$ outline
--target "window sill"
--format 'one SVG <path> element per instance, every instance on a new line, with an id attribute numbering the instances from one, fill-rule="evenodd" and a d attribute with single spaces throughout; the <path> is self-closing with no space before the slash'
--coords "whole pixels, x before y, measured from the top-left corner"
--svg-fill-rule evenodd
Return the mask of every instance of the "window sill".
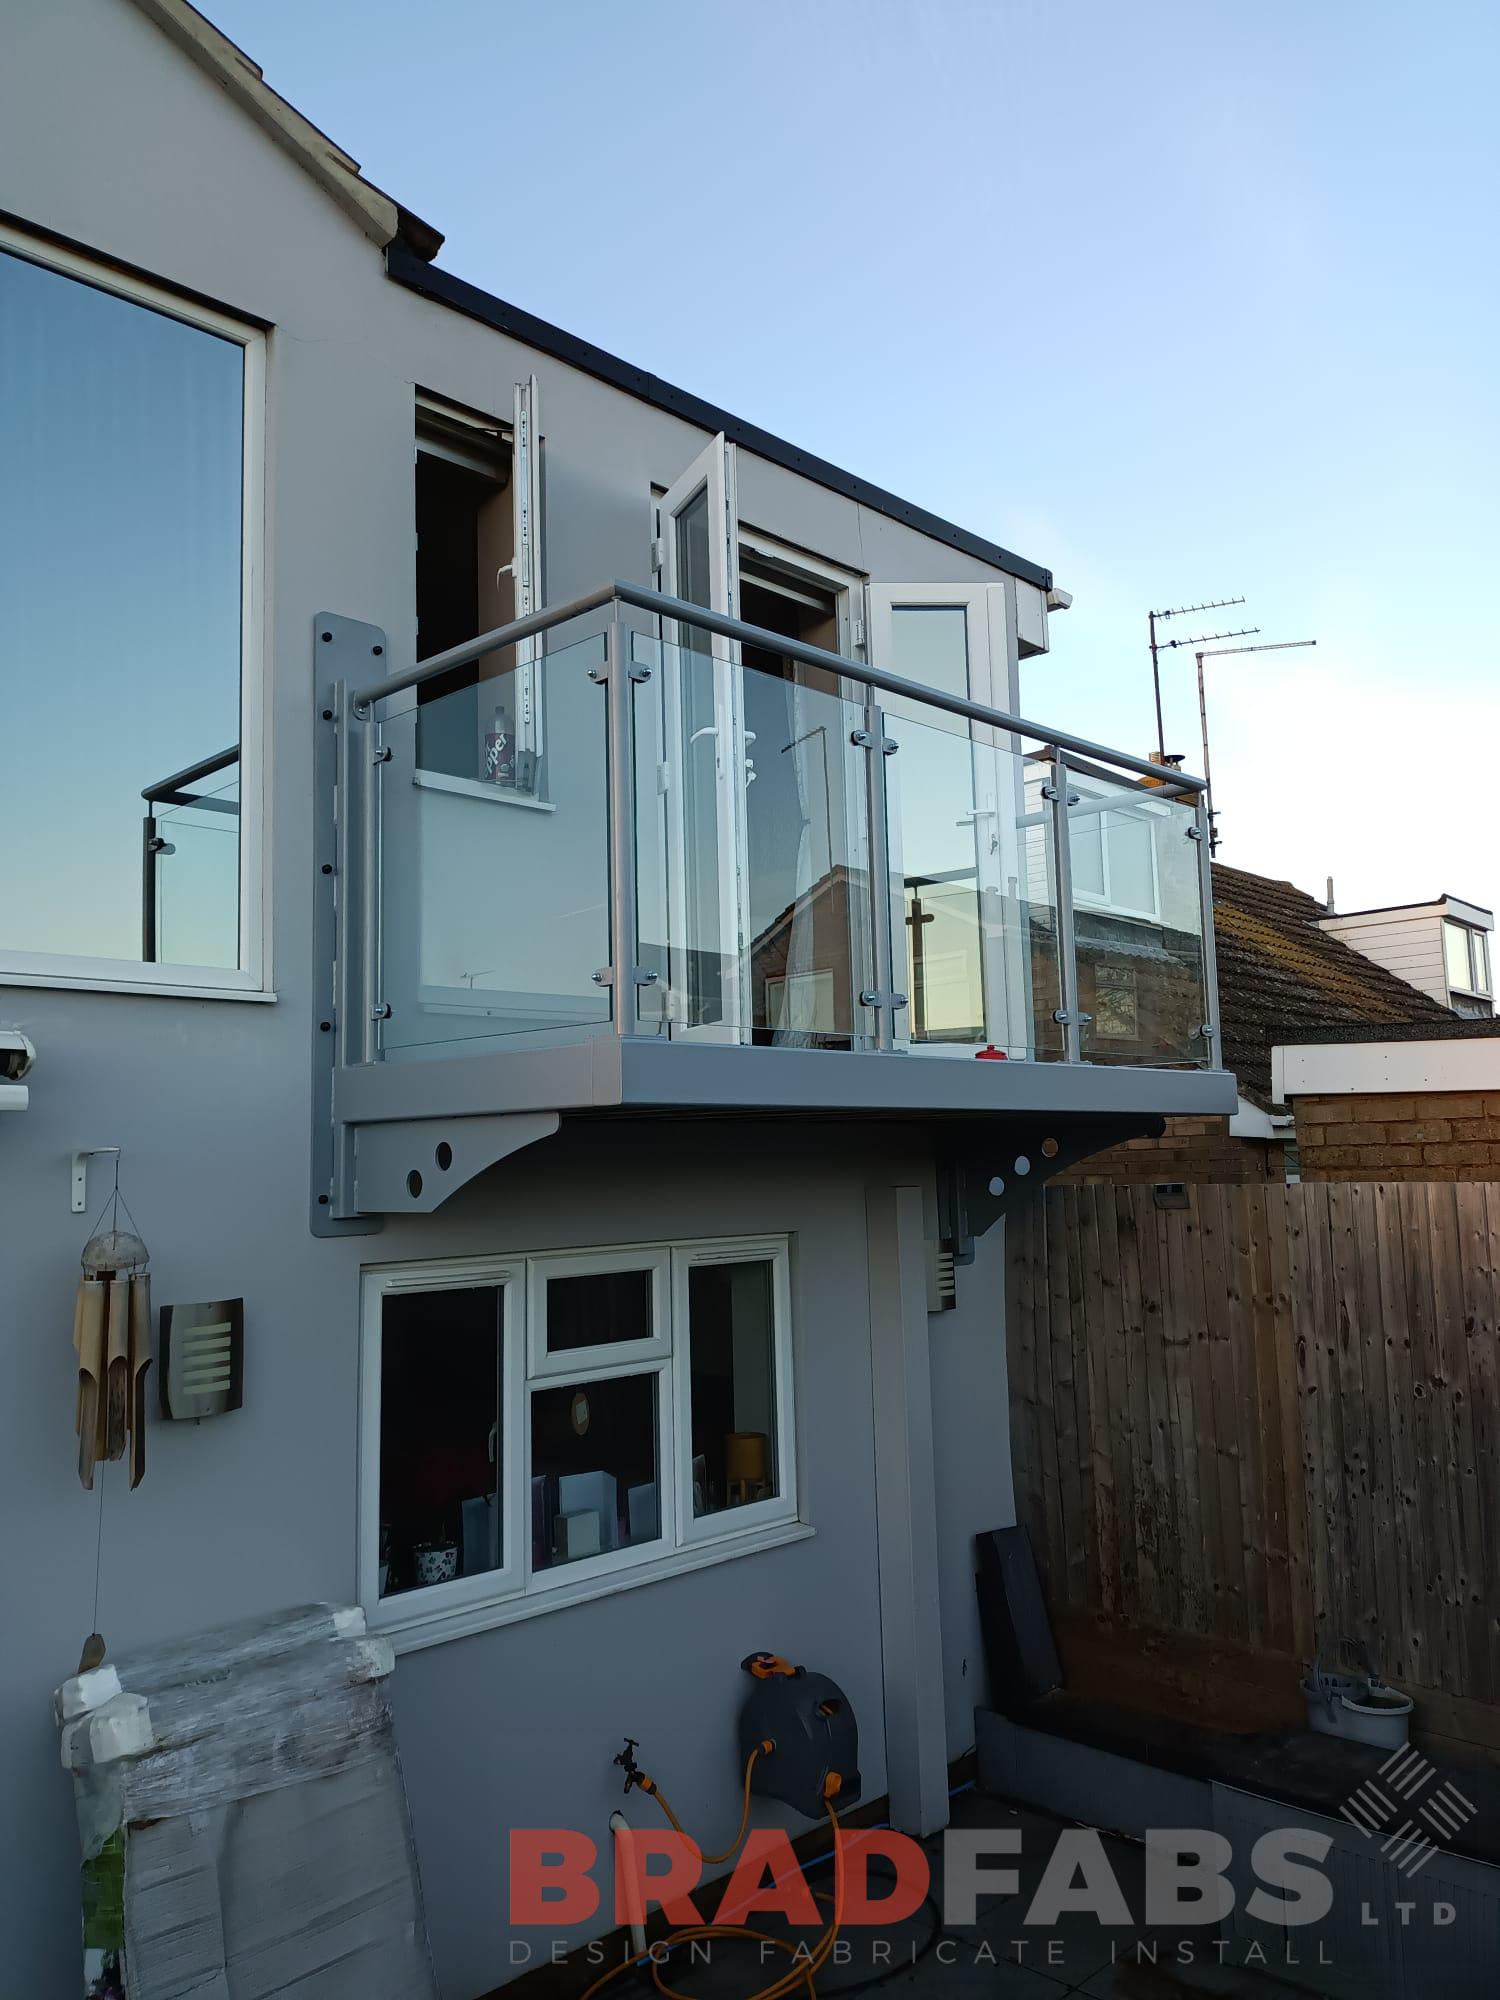
<path id="1" fill-rule="evenodd" d="M 444 1611 L 436 1606 L 403 1614 L 381 1608 L 368 1612 L 369 1631 L 390 1638 L 398 1655 L 519 1622 L 550 1612 L 696 1571 L 726 1561 L 783 1547 L 811 1538 L 817 1531 L 809 1524 L 795 1520 L 762 1530 L 684 1546 L 656 1560 L 523 1595 L 518 1594 Z"/>
<path id="2" fill-rule="evenodd" d="M 412 774 L 413 787 L 483 800 L 488 803 L 547 813 L 555 812 L 555 805 L 550 801 L 540 799 L 519 790 L 447 774 L 419 769 Z"/>
<path id="3" fill-rule="evenodd" d="M 142 995 L 165 998 L 260 1003 L 275 1003 L 279 996 L 273 991 L 261 988 L 178 984 L 140 980 L 93 977 L 83 974 L 55 974 L 22 972 L 0 968 L 0 987 L 6 987 Z"/>

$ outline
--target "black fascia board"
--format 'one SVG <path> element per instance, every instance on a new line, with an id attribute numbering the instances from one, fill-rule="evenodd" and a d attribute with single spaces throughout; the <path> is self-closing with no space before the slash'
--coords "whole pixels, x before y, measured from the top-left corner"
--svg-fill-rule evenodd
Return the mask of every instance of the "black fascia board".
<path id="1" fill-rule="evenodd" d="M 386 251 L 387 273 L 394 281 L 713 434 L 722 431 L 729 440 L 765 459 L 1047 592 L 1054 585 L 1051 571 L 892 494 L 605 351 L 412 254 L 398 239 Z"/>

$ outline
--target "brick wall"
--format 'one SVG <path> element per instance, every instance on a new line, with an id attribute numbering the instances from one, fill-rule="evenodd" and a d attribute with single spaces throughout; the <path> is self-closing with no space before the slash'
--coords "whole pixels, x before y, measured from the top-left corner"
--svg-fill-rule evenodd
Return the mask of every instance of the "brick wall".
<path id="1" fill-rule="evenodd" d="M 1363 1095 L 1299 1098 L 1294 1105 L 1302 1178 L 1308 1180 L 1500 1181 L 1500 1092 L 1467 1093 L 1435 1092 L 1412 1095 Z"/>
<path id="2" fill-rule="evenodd" d="M 1227 1117 L 1189 1118 L 1168 1119 L 1166 1131 L 1160 1139 L 1136 1139 L 1092 1156 L 1056 1179 L 1077 1184 L 1101 1182 L 1218 1184 L 1264 1181 L 1280 1182 L 1284 1178 L 1283 1145 L 1230 1135 Z"/>

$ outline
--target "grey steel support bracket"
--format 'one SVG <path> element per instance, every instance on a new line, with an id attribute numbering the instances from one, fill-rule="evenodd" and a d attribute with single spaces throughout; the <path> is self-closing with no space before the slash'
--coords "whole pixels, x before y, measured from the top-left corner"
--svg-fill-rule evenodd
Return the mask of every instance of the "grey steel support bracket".
<path id="1" fill-rule="evenodd" d="M 939 1166 L 937 1191 L 940 1241 L 961 1265 L 973 1261 L 974 1241 L 1013 1209 L 1035 1199 L 1050 1179 L 1098 1152 L 1137 1137 L 1160 1137 L 1166 1127 L 1163 1117 L 1144 1114 L 1069 1121 L 1054 1118 L 1008 1121 L 996 1127 L 982 1149 L 971 1144 Z"/>
<path id="2" fill-rule="evenodd" d="M 377 674 L 386 657 L 386 636 L 379 627 L 332 614 L 318 614 L 312 628 L 315 745 L 313 871 L 314 897 L 310 1228 L 319 1237 L 365 1234 L 382 1227 L 378 1217 L 358 1215 L 353 1200 L 353 1134 L 334 1114 L 334 1076 L 338 1066 L 362 1060 L 368 1009 L 376 996 L 365 992 L 366 974 L 357 944 L 361 907 L 368 913 L 374 885 L 364 879 L 363 809 L 375 775 L 370 756 L 374 727 L 354 714 L 353 691 Z"/>
<path id="3" fill-rule="evenodd" d="M 498 1161 L 558 1131 L 561 1120 L 557 1111 L 426 1118 L 376 1123 L 353 1128 L 355 1205 L 363 1217 L 403 1213 L 430 1214 L 459 1189 Z"/>

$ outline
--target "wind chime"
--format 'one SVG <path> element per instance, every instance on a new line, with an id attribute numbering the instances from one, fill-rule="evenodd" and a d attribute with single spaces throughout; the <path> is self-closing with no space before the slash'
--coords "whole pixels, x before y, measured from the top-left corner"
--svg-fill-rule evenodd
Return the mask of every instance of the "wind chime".
<path id="1" fill-rule="evenodd" d="M 134 1490 L 145 1471 L 145 1378 L 151 1362 L 151 1321 L 148 1252 L 119 1190 L 119 1162 L 116 1156 L 114 1189 L 90 1238 L 83 1248 L 73 1338 L 78 1360 L 76 1419 L 79 1476 L 84 1489 L 93 1490 L 97 1462 L 129 1457 L 129 1485 Z M 121 1210 L 130 1227 L 121 1227 Z"/>

